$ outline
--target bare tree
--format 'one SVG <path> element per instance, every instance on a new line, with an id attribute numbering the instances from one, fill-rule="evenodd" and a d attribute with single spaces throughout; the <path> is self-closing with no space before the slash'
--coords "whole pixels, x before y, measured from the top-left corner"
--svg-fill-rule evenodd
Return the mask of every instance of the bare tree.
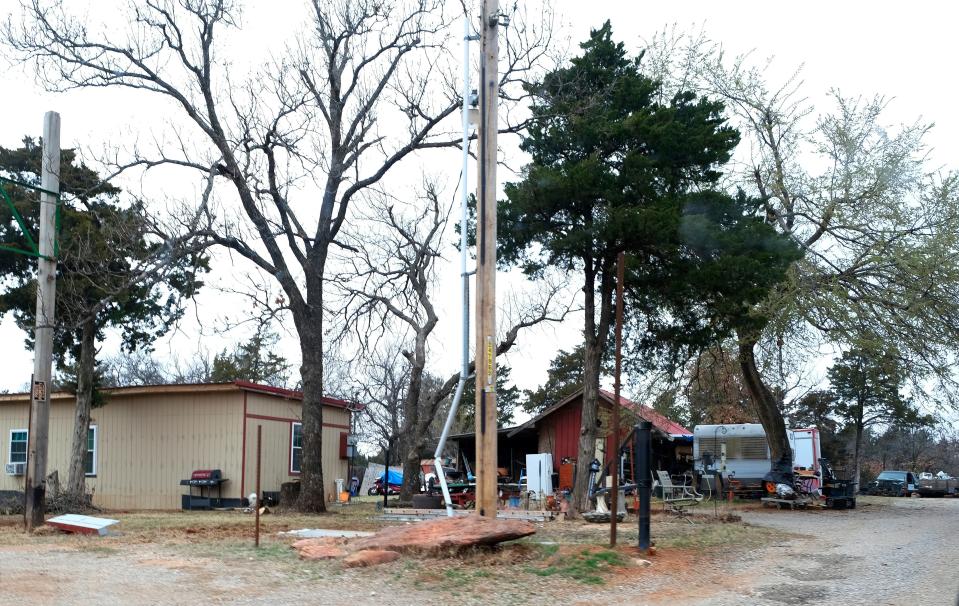
<path id="1" fill-rule="evenodd" d="M 388 422 L 378 422 L 382 434 L 401 436 L 404 482 L 401 498 L 408 501 L 419 488 L 419 468 L 423 450 L 427 447 L 437 413 L 458 382 L 458 373 L 437 385 L 429 373 L 431 340 L 440 319 L 435 306 L 437 271 L 449 216 L 449 208 L 441 204 L 435 184 L 426 183 L 422 199 L 410 204 L 381 191 L 371 203 L 372 211 L 365 219 L 362 236 L 344 238 L 342 244 L 350 252 L 344 260 L 347 269 L 339 275 L 336 283 L 344 298 L 335 304 L 341 311 L 338 321 L 342 335 L 349 335 L 361 355 L 375 357 L 376 374 L 382 378 L 377 384 L 385 388 L 380 399 L 390 400 L 398 408 L 387 412 Z M 499 344 L 498 353 L 504 353 L 514 345 L 521 329 L 545 322 L 562 320 L 570 310 L 570 305 L 556 304 L 558 289 L 554 289 L 542 300 L 517 303 L 505 316 L 517 319 Z M 399 356 L 388 357 L 389 362 L 402 364 L 402 370 L 382 368 L 383 359 L 375 353 L 384 339 L 392 345 L 400 344 Z M 401 400 L 396 400 L 394 387 L 402 383 Z"/>
<path id="2" fill-rule="evenodd" d="M 174 129 L 170 142 L 147 154 L 136 149 L 129 160 L 117 163 L 116 171 L 169 165 L 216 177 L 225 186 L 217 190 L 239 202 L 239 211 L 210 212 L 204 236 L 240 255 L 280 284 L 300 342 L 303 397 L 303 455 L 299 509 L 325 511 L 324 481 L 321 462 L 323 370 L 324 277 L 331 249 L 349 219 L 349 208 L 359 194 L 382 181 L 402 161 L 418 150 L 459 145 L 445 125 L 460 105 L 451 57 L 446 50 L 454 17 L 442 0 L 311 0 L 311 18 L 305 33 L 279 58 L 244 78 L 229 71 L 230 60 L 219 43 L 222 31 L 239 27 L 239 5 L 232 0 L 146 0 L 129 3 L 130 29 L 119 31 L 92 28 L 54 1 L 22 0 L 23 22 L 5 28 L 6 42 L 14 54 L 36 66 L 37 79 L 53 91 L 89 86 L 128 88 L 172 101 L 187 125 Z M 518 17 L 509 29 L 502 75 L 504 101 L 514 103 L 523 96 L 520 80 L 544 55 L 551 33 L 548 10 L 526 26 Z M 522 128 L 522 122 L 501 126 L 508 131 Z"/>
<path id="3" fill-rule="evenodd" d="M 851 97 L 830 91 L 831 109 L 817 113 L 804 94 L 799 70 L 777 85 L 768 80 L 770 60 L 757 62 L 751 54 L 731 56 L 701 32 L 689 36 L 673 31 L 654 38 L 647 54 L 651 67 L 675 89 L 690 88 L 723 99 L 730 115 L 749 144 L 730 185 L 738 186 L 763 199 L 766 221 L 793 239 L 805 254 L 793 267 L 788 278 L 757 311 L 771 320 L 761 332 L 738 335 L 740 367 L 769 439 L 774 461 L 788 453 L 780 399 L 769 386 L 757 358 L 781 351 L 783 342 L 806 343 L 809 355 L 817 355 L 819 345 L 894 345 L 911 371 L 914 387 L 920 392 L 931 378 L 945 398 L 954 399 L 957 390 L 951 367 L 959 332 L 959 287 L 959 175 L 931 167 L 924 139 L 931 126 L 920 121 L 899 126 L 886 125 L 884 116 L 889 100 L 880 96 L 871 98 Z"/>

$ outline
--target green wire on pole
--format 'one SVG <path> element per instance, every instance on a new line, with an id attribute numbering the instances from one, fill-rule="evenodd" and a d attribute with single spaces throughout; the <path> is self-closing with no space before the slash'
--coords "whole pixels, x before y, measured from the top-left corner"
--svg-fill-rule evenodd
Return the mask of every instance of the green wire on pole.
<path id="1" fill-rule="evenodd" d="M 22 216 L 16 208 L 11 198 L 4 187 L 0 187 L 0 193 L 25 237 L 29 246 L 29 251 L 9 244 L 0 244 L 0 250 L 4 250 L 39 258 L 46 258 L 41 254 L 37 245 L 30 233 Z M 7 183 L 39 192 L 48 194 L 55 197 L 57 201 L 55 212 L 55 228 L 57 235 L 59 235 L 62 222 L 61 193 L 53 192 L 37 186 L 0 176 L 0 182 Z M 54 238 L 54 257 L 59 255 L 59 237 Z"/>

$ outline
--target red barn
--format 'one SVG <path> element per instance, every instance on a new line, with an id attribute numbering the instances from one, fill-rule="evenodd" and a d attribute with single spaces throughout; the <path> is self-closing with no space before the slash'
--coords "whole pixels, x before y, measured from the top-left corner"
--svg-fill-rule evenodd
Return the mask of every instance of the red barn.
<path id="1" fill-rule="evenodd" d="M 521 425 L 513 428 L 500 429 L 498 433 L 498 465 L 516 482 L 525 463 L 525 455 L 532 453 L 552 453 L 554 469 L 558 472 L 556 487 L 560 489 L 571 488 L 581 426 L 583 389 L 580 389 Z M 655 469 L 662 469 L 676 474 L 692 469 L 693 433 L 649 407 L 621 397 L 621 434 L 619 443 L 631 449 L 632 441 L 630 437 L 634 425 L 642 419 L 653 423 L 653 454 L 651 463 Z M 610 431 L 610 420 L 614 396 L 608 391 L 600 390 L 599 438 L 594 456 L 604 463 L 608 463 L 607 453 L 615 452 L 616 446 Z M 449 437 L 472 463 L 475 458 L 475 434 L 467 433 Z M 627 479 L 631 477 L 632 457 L 628 456 L 625 466 Z"/>
<path id="2" fill-rule="evenodd" d="M 538 451 L 552 453 L 555 468 L 559 470 L 559 489 L 571 488 L 574 463 L 577 456 L 581 426 L 583 390 L 580 389 L 525 423 L 506 433 L 506 439 L 536 430 Z M 693 434 L 689 430 L 647 406 L 632 401 L 621 396 L 621 432 L 619 444 L 631 448 L 632 441 L 628 439 L 631 435 L 634 425 L 642 419 L 653 424 L 653 455 L 651 463 L 655 469 L 667 470 L 674 474 L 691 468 Z M 600 438 L 597 443 L 594 457 L 603 462 L 608 463 L 608 454 L 616 451 L 616 445 L 611 430 L 611 414 L 615 395 L 605 390 L 600 390 L 598 422 Z M 631 469 L 631 462 L 628 456 L 626 464 L 627 469 Z"/>

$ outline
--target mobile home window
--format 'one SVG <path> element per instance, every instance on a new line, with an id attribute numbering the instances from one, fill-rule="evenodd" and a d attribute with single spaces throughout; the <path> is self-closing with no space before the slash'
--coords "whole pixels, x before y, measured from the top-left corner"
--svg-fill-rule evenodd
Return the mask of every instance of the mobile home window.
<path id="1" fill-rule="evenodd" d="M 84 464 L 85 476 L 96 476 L 97 458 L 97 426 L 91 426 L 88 428 L 87 445 L 86 454 Z"/>
<path id="2" fill-rule="evenodd" d="M 290 473 L 300 473 L 301 469 L 302 445 L 302 424 L 294 422 L 291 428 Z"/>
<path id="3" fill-rule="evenodd" d="M 15 429 L 10 432 L 9 452 L 8 463 L 26 463 L 27 457 L 28 433 L 28 429 Z"/>

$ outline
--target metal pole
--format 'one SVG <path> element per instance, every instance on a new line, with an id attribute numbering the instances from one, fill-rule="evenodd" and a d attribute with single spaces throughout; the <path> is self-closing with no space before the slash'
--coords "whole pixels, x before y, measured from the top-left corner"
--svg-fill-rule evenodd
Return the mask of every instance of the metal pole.
<path id="1" fill-rule="evenodd" d="M 44 115 L 42 154 L 41 187 L 45 190 L 40 197 L 39 251 L 36 307 L 34 376 L 31 387 L 31 403 L 28 439 L 27 476 L 29 480 L 25 487 L 25 515 L 27 532 L 43 524 L 45 508 L 45 483 L 47 466 L 50 398 L 52 368 L 53 336 L 55 323 L 56 269 L 55 249 L 57 196 L 45 192 L 59 192 L 60 154 L 60 115 L 51 111 Z"/>
<path id="2" fill-rule="evenodd" d="M 384 514 L 388 504 L 389 480 L 390 451 L 391 449 L 392 440 L 388 440 L 385 456 L 384 473 L 383 481 L 381 485 L 383 490 L 383 508 Z"/>
<path id="3" fill-rule="evenodd" d="M 651 433 L 652 423 L 648 421 L 641 421 L 635 427 L 635 441 L 637 464 L 637 488 L 639 495 L 639 535 L 638 548 L 643 553 L 647 553 L 651 545 L 650 536 L 650 477 Z"/>
<path id="4" fill-rule="evenodd" d="M 262 425 L 257 425 L 257 447 L 256 470 L 256 488 L 257 498 L 255 512 L 255 547 L 259 548 L 260 540 L 260 510 L 263 502 L 261 490 L 261 458 L 262 436 Z"/>
<path id="5" fill-rule="evenodd" d="M 619 457 L 621 376 L 622 364 L 622 351 L 623 295 L 625 252 L 619 252 L 617 263 L 615 349 L 614 404 L 612 414 L 612 431 L 614 438 L 613 461 L 611 473 L 612 484 L 610 530 L 610 546 L 615 548 L 617 541 L 619 475 L 620 455 Z"/>
<path id="6" fill-rule="evenodd" d="M 496 205 L 497 184 L 496 171 L 497 162 L 498 46 L 499 26 L 508 24 L 499 9 L 498 0 L 484 0 L 480 18 L 481 50 L 479 93 L 480 100 L 478 202 L 477 227 L 477 274 L 476 387 L 476 428 L 477 442 L 476 465 L 476 508 L 479 515 L 495 518 L 497 505 L 497 419 L 495 349 L 496 344 L 495 309 L 496 244 L 497 240 Z"/>
<path id="7" fill-rule="evenodd" d="M 434 470 L 440 484 L 448 516 L 453 517 L 453 507 L 442 463 L 442 455 L 458 409 L 469 375 L 469 335 L 470 331 L 469 318 L 469 273 L 467 269 L 467 260 L 468 248 L 467 231 L 464 227 L 460 232 L 460 273 L 462 284 L 461 299 L 462 313 L 461 326 L 462 338 L 461 367 L 459 380 L 443 430 L 434 453 Z M 470 122 L 469 114 L 470 110 L 470 41 L 476 39 L 470 33 L 468 13 L 464 18 L 462 129 L 462 160 L 460 189 L 461 197 L 461 226 L 466 226 L 468 221 L 468 201 L 469 195 L 467 191 L 469 154 Z"/>

